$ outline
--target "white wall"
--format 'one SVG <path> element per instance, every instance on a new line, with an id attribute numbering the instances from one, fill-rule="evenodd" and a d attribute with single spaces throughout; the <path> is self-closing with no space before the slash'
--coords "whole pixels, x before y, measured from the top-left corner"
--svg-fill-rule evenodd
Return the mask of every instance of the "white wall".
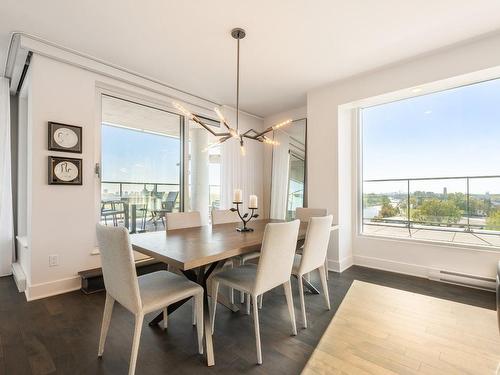
<path id="1" fill-rule="evenodd" d="M 28 217 L 31 228 L 29 239 L 31 258 L 31 278 L 26 295 L 30 299 L 78 288 L 79 284 L 77 272 L 99 266 L 99 257 L 90 255 L 95 246 L 96 201 L 100 198 L 95 190 L 96 181 L 93 169 L 95 161 L 96 125 L 96 77 L 92 73 L 36 55 L 31 59 L 31 160 L 32 169 L 31 180 L 31 213 Z M 48 185 L 47 178 L 48 155 L 56 155 L 83 158 L 83 186 L 60 186 Z M 82 126 L 83 154 L 52 152 L 47 150 L 47 121 L 52 121 Z M 59 257 L 59 266 L 49 267 L 48 256 L 56 253 Z"/>
<path id="2" fill-rule="evenodd" d="M 28 278 L 27 299 L 34 299 L 80 288 L 79 271 L 100 266 L 99 255 L 95 255 L 96 244 L 95 231 L 95 224 L 99 219 L 99 181 L 94 173 L 94 164 L 99 161 L 100 149 L 100 91 L 113 92 L 120 96 L 135 97 L 141 101 L 147 101 L 159 106 L 169 107 L 171 88 L 164 96 L 158 88 L 151 90 L 125 83 L 123 79 L 113 79 L 110 74 L 103 75 L 43 56 L 35 53 L 31 61 L 30 70 L 29 102 L 28 147 L 26 151 L 28 158 L 28 226 L 28 238 L 30 257 L 30 266 L 23 267 Z M 47 121 L 53 121 L 83 126 L 83 154 L 76 154 L 47 151 Z M 49 155 L 83 158 L 83 186 L 67 186 L 47 185 L 47 167 Z M 257 171 L 261 171 L 263 162 L 261 152 L 248 153 L 246 162 Z M 248 122 L 254 127 L 262 126 L 262 121 L 251 116 L 241 115 L 240 121 L 244 127 Z M 49 267 L 48 259 L 50 254 L 57 254 L 59 258 L 59 266 Z M 262 195 L 262 177 L 254 180 L 255 190 Z M 205 106 L 210 112 L 213 104 Z M 257 155 L 254 161 L 252 155 Z"/>
<path id="3" fill-rule="evenodd" d="M 353 263 L 418 275 L 425 276 L 430 268 L 443 269 L 490 277 L 494 275 L 496 264 L 500 257 L 500 252 L 444 246 L 434 244 L 371 238 L 358 235 L 356 222 L 357 176 L 356 148 L 357 140 L 354 123 L 352 108 L 367 98 L 384 95 L 388 98 L 411 94 L 409 88 L 437 81 L 436 87 L 451 86 L 472 81 L 478 77 L 500 77 L 500 35 L 494 35 L 486 38 L 458 45 L 349 79 L 309 92 L 307 105 L 308 129 L 308 182 L 310 206 L 326 205 L 341 227 L 337 235 L 332 236 L 328 255 L 330 268 L 338 271 L 347 268 Z"/>
<path id="4" fill-rule="evenodd" d="M 31 137 L 28 136 L 28 127 L 31 122 L 31 110 L 30 106 L 31 100 L 30 96 L 31 92 L 30 87 L 31 79 L 31 75 L 28 71 L 21 90 L 18 97 L 18 136 L 17 140 L 18 144 L 17 151 L 17 180 L 16 184 L 17 192 L 17 234 L 18 240 L 16 241 L 17 259 L 22 268 L 28 283 L 30 282 L 31 261 L 30 256 L 28 239 L 29 235 L 28 218 L 28 207 L 31 207 L 30 203 L 31 197 L 28 193 L 28 186 L 31 164 L 28 164 Z"/>
<path id="5" fill-rule="evenodd" d="M 307 106 L 300 106 L 302 107 L 294 108 L 290 110 L 271 115 L 264 118 L 264 122 L 265 128 L 276 124 L 282 121 L 289 119 L 296 120 L 308 117 L 307 116 Z"/>

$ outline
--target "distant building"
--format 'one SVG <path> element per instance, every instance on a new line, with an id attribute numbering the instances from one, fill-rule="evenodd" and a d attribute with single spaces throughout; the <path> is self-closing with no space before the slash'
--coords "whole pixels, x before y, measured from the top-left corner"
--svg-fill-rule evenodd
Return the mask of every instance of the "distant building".
<path id="1" fill-rule="evenodd" d="M 447 197 L 447 187 L 444 187 L 443 190 L 443 195 L 446 199 Z"/>

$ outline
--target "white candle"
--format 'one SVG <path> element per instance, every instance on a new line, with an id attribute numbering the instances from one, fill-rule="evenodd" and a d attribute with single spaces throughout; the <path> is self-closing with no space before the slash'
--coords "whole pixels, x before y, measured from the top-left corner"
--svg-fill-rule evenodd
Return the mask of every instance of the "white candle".
<path id="1" fill-rule="evenodd" d="M 249 208 L 252 209 L 257 209 L 258 207 L 258 197 L 255 195 L 250 195 L 249 200 Z"/>
<path id="2" fill-rule="evenodd" d="M 235 189 L 234 191 L 233 198 L 233 202 L 236 203 L 242 203 L 242 190 L 240 189 Z"/>

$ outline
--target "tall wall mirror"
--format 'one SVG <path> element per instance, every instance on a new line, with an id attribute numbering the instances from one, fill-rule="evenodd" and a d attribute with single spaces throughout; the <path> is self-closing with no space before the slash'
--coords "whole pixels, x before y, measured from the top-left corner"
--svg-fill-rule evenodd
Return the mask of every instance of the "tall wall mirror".
<path id="1" fill-rule="evenodd" d="M 273 219 L 289 220 L 295 218 L 295 209 L 298 207 L 305 207 L 307 204 L 307 197 L 306 193 L 307 189 L 306 157 L 307 119 L 293 120 L 290 126 L 274 131 L 274 140 L 279 142 L 279 146 L 273 146 L 271 184 L 271 193 L 270 216 Z"/>

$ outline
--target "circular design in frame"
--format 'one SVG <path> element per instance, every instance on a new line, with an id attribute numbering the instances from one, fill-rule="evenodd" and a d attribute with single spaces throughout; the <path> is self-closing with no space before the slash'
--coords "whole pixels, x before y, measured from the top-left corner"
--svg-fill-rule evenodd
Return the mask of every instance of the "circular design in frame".
<path id="1" fill-rule="evenodd" d="M 82 153 L 82 127 L 78 126 L 71 125 L 53 122 L 48 122 L 48 149 L 52 151 L 58 151 L 76 153 Z"/>
<path id="2" fill-rule="evenodd" d="M 54 175 L 60 180 L 65 182 L 69 182 L 75 180 L 78 176 L 79 173 L 78 168 L 76 165 L 69 161 L 64 161 L 57 163 L 54 167 Z"/>
<path id="3" fill-rule="evenodd" d="M 82 159 L 49 156 L 48 161 L 48 183 L 51 185 L 82 185 Z"/>
<path id="4" fill-rule="evenodd" d="M 76 146 L 78 142 L 78 136 L 74 130 L 64 127 L 62 127 L 57 129 L 54 133 L 53 137 L 55 142 L 60 146 L 64 148 L 72 148 Z"/>

